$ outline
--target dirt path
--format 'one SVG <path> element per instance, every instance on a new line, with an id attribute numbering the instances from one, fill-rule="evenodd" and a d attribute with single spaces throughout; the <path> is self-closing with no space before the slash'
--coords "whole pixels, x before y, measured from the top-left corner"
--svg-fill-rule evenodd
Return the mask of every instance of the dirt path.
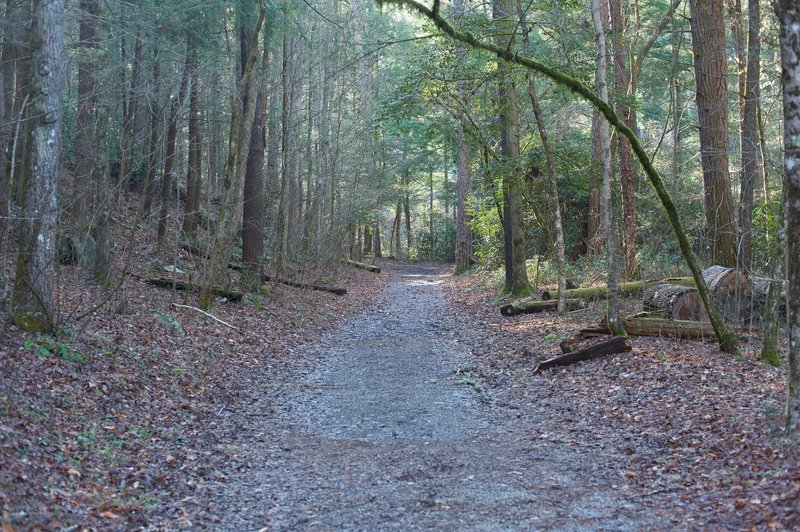
<path id="1" fill-rule="evenodd" d="M 306 365 L 286 376 L 284 382 L 264 382 L 264 396 L 244 411 L 229 413 L 248 420 L 229 449 L 239 465 L 237 473 L 219 474 L 219 482 L 209 485 L 208 526 L 240 530 L 313 528 L 382 529 L 524 529 L 539 528 L 608 530 L 664 528 L 677 521 L 643 508 L 641 501 L 629 500 L 620 480 L 627 453 L 633 452 L 615 440 L 605 441 L 588 431 L 574 430 L 567 421 L 556 426 L 545 405 L 523 412 L 499 403 L 482 377 L 481 361 L 475 359 L 469 347 L 485 332 L 446 303 L 441 284 L 445 271 L 434 266 L 398 266 L 370 309 L 343 324 L 302 355 Z"/>

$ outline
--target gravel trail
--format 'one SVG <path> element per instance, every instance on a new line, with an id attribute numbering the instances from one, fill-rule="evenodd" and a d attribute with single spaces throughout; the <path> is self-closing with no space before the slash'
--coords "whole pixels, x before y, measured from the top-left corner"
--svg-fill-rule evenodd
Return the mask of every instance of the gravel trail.
<path id="1" fill-rule="evenodd" d="M 397 265 L 385 289 L 361 315 L 347 320 L 302 355 L 306 363 L 279 382 L 264 383 L 264 396 L 239 415 L 248 416 L 247 428 L 232 445 L 245 467 L 212 487 L 210 508 L 216 522 L 211 528 L 233 530 L 357 529 L 518 530 L 522 529 L 613 530 L 668 528 L 669 516 L 660 516 L 629 499 L 619 485 L 628 449 L 558 421 L 545 406 L 524 413 L 499 403 L 482 377 L 484 369 L 469 349 L 485 333 L 446 302 L 441 284 L 445 271 L 439 266 Z"/>

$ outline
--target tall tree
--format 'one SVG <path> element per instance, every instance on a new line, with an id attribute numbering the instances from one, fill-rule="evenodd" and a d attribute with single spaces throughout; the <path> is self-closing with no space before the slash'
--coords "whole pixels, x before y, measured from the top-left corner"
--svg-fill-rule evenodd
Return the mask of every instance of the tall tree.
<path id="1" fill-rule="evenodd" d="M 190 78 L 189 101 L 188 134 L 189 139 L 187 169 L 187 190 L 184 208 L 182 229 L 185 235 L 190 241 L 196 237 L 196 231 L 200 216 L 200 203 L 202 188 L 202 131 L 200 121 L 199 96 L 199 70 L 196 47 L 191 45 L 188 61 L 189 74 Z"/>
<path id="2" fill-rule="evenodd" d="M 260 283 L 260 261 L 263 253 L 264 227 L 263 192 L 264 186 L 264 162 L 266 143 L 268 78 L 269 68 L 269 23 L 265 25 L 261 71 L 262 71 L 260 87 L 255 102 L 255 113 L 250 135 L 243 196 L 242 243 L 242 259 L 252 278 L 256 283 Z M 249 52 L 246 45 L 251 39 L 250 22 L 245 20 L 242 24 L 241 33 L 241 53 L 242 69 L 244 70 Z"/>
<path id="3" fill-rule="evenodd" d="M 86 247 L 90 239 L 91 211 L 91 201 L 93 186 L 92 180 L 99 155 L 95 150 L 95 120 L 97 116 L 96 107 L 95 53 L 97 46 L 96 23 L 98 16 L 98 5 L 96 0 L 80 0 L 80 7 L 78 76 L 76 141 L 75 158 L 76 163 L 75 176 L 75 194 L 72 205 L 73 239 L 75 250 L 82 260 L 95 257 L 86 257 Z"/>
<path id="4" fill-rule="evenodd" d="M 563 315 L 566 311 L 565 295 L 566 285 L 566 269 L 565 246 L 561 207 L 556 172 L 555 158 L 539 101 L 533 72 L 526 70 L 527 88 L 539 134 L 545 154 L 546 166 L 553 206 L 555 233 L 555 243 L 557 262 L 558 289 L 557 304 L 557 312 Z M 517 0 L 517 9 L 523 36 L 523 43 L 526 49 L 530 49 L 529 36 L 530 30 L 524 13 L 522 9 L 521 2 Z"/>
<path id="5" fill-rule="evenodd" d="M 599 135 L 602 177 L 602 217 L 607 252 L 608 286 L 607 318 L 609 327 L 614 334 L 624 334 L 624 330 L 620 323 L 617 297 L 618 293 L 617 264 L 615 234 L 612 223 L 613 210 L 611 188 L 611 151 L 610 128 L 607 120 L 603 117 L 599 125 Z M 607 104 L 609 101 L 607 79 L 605 24 L 606 17 L 599 0 L 591 0 L 591 11 L 597 49 L 597 56 L 595 78 L 599 98 Z"/>
<path id="6" fill-rule="evenodd" d="M 502 178 L 504 248 L 505 278 L 505 290 L 514 297 L 527 295 L 531 289 L 527 274 L 525 234 L 523 224 L 521 193 L 521 170 L 519 164 L 520 148 L 519 144 L 518 109 L 517 95 L 510 66 L 505 59 L 498 58 L 497 88 L 498 114 L 501 154 L 503 159 Z M 496 45 L 513 50 L 516 25 L 512 15 L 515 11 L 510 0 L 493 0 L 493 17 L 497 24 Z"/>
<path id="7" fill-rule="evenodd" d="M 777 0 L 774 5 L 780 22 L 781 56 L 783 87 L 783 95 L 785 170 L 787 175 L 787 184 L 785 208 L 786 228 L 793 228 L 787 232 L 788 284 L 787 289 L 788 307 L 789 361 L 787 389 L 786 427 L 788 433 L 794 437 L 800 436 L 800 232 L 795 229 L 800 226 L 800 150 L 800 8 L 796 0 Z"/>
<path id="8" fill-rule="evenodd" d="M 624 259 L 625 276 L 629 278 L 638 278 L 640 273 L 637 255 L 637 227 L 633 159 L 630 144 L 620 135 L 616 135 L 619 179 L 621 188 L 622 210 L 622 251 Z M 622 0 L 610 0 L 609 5 L 610 10 L 614 75 L 614 86 L 616 93 L 616 109 L 621 118 L 628 126 L 633 128 L 632 108 L 629 102 L 630 77 L 628 71 L 628 55 L 625 43 L 625 32 L 627 27 L 622 6 Z"/>
<path id="9" fill-rule="evenodd" d="M 711 249 L 711 259 L 713 263 L 731 267 L 736 267 L 736 227 L 730 187 L 728 160 L 728 118 L 727 63 L 723 0 L 690 0 L 692 40 L 697 91 L 696 95 L 700 137 L 701 158 L 705 195 L 705 210 Z"/>
<path id="10" fill-rule="evenodd" d="M 19 184 L 21 189 L 25 216 L 19 219 L 19 244 L 11 315 L 13 323 L 26 330 L 51 331 L 55 328 L 54 260 L 57 214 L 57 195 L 61 142 L 62 108 L 62 93 L 64 82 L 64 0 L 32 0 L 31 59 L 31 75 L 25 129 L 25 145 Z"/>
<path id="11" fill-rule="evenodd" d="M 758 121 L 758 112 L 760 93 L 760 9 L 758 0 L 748 0 L 748 19 L 747 62 L 744 89 L 744 100 L 741 124 L 741 150 L 742 164 L 739 211 L 739 266 L 749 271 L 752 261 L 752 213 L 754 205 L 754 192 L 756 185 L 763 181 L 760 159 L 760 139 Z"/>
<path id="12" fill-rule="evenodd" d="M 464 115 L 467 102 L 463 81 L 459 80 L 456 86 L 456 93 L 459 100 L 459 105 L 462 109 L 457 121 L 456 128 L 457 158 L 458 158 L 457 171 L 456 235 L 455 266 L 456 273 L 466 272 L 471 265 L 473 252 L 472 245 L 473 236 L 470 226 L 470 217 L 467 209 L 469 196 L 471 188 L 471 178 L 470 161 L 471 151 L 465 135 L 465 125 L 466 119 Z M 453 0 L 452 6 L 454 21 L 459 24 L 464 15 L 464 0 Z M 466 52 L 464 46 L 456 46 L 456 56 L 461 64 Z M 399 253 L 399 217 L 398 219 L 398 255 Z"/>

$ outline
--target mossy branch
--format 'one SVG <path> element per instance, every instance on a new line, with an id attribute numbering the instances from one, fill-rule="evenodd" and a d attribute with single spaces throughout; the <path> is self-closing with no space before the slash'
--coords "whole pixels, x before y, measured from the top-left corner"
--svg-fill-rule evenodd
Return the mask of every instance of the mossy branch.
<path id="1" fill-rule="evenodd" d="M 460 31 L 453 27 L 439 12 L 439 0 L 434 0 L 433 10 L 415 0 L 377 0 L 379 5 L 390 4 L 405 6 L 417 11 L 435 24 L 438 29 L 453 39 L 475 48 L 490 52 L 505 60 L 541 74 L 587 101 L 593 104 L 615 130 L 626 138 L 645 172 L 666 212 L 684 258 L 690 269 L 700 295 L 706 309 L 720 347 L 723 351 L 734 354 L 738 352 L 735 336 L 729 331 L 723 320 L 717 307 L 710 295 L 707 285 L 702 275 L 702 268 L 684 229 L 677 209 L 660 175 L 653 165 L 634 131 L 624 123 L 611 106 L 583 83 L 572 77 L 531 58 L 505 48 L 480 40 L 470 33 Z"/>

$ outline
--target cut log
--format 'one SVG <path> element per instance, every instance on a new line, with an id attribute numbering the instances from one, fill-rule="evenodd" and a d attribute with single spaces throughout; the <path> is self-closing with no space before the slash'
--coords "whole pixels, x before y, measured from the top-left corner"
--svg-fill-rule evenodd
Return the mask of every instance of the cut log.
<path id="1" fill-rule="evenodd" d="M 359 262 L 348 259 L 344 261 L 347 264 L 356 268 L 363 269 L 369 271 L 373 273 L 381 273 L 381 268 L 377 266 L 369 264 Z"/>
<path id="2" fill-rule="evenodd" d="M 719 309 L 722 316 L 727 322 L 742 323 L 748 321 L 751 314 L 751 281 L 747 275 L 735 269 L 714 265 L 703 270 L 703 277 L 707 284 Z"/>
<path id="3" fill-rule="evenodd" d="M 174 281 L 170 278 L 148 278 L 147 282 L 155 286 L 182 291 L 199 291 L 199 285 L 183 281 Z M 226 298 L 230 301 L 235 302 L 241 301 L 243 297 L 243 293 L 236 290 L 218 286 L 212 287 L 212 293 L 217 296 Z"/>
<path id="4" fill-rule="evenodd" d="M 696 289 L 688 287 L 670 284 L 658 284 L 645 290 L 642 301 L 644 310 L 656 313 L 662 317 L 674 320 L 699 320 L 707 318 L 702 301 Z"/>
<path id="5" fill-rule="evenodd" d="M 535 373 L 554 367 L 574 364 L 578 362 L 594 359 L 603 356 L 623 352 L 631 351 L 632 347 L 629 337 L 618 336 L 588 347 L 543 361 L 538 364 L 534 370 Z"/>
<path id="6" fill-rule="evenodd" d="M 332 293 L 338 295 L 347 295 L 347 289 L 342 287 L 329 286 L 298 282 L 277 278 L 267 275 L 262 275 L 262 282 L 274 282 L 298 288 L 307 289 Z"/>
<path id="7" fill-rule="evenodd" d="M 548 311 L 553 311 L 557 309 L 557 300 L 551 300 L 544 301 L 540 300 L 522 299 L 503 306 L 499 309 L 503 316 L 512 316 L 522 314 L 538 313 Z M 588 306 L 584 299 L 566 299 L 566 311 L 573 311 L 587 308 Z"/>
<path id="8" fill-rule="evenodd" d="M 608 297 L 608 288 L 605 286 L 577 288 L 569 290 L 565 290 L 565 298 L 570 299 L 580 298 L 587 299 L 604 299 Z M 650 285 L 645 281 L 634 281 L 632 282 L 623 282 L 618 284 L 618 294 L 623 297 L 638 294 Z M 547 301 L 556 299 L 558 294 L 557 290 L 544 290 L 541 295 L 541 300 Z"/>

